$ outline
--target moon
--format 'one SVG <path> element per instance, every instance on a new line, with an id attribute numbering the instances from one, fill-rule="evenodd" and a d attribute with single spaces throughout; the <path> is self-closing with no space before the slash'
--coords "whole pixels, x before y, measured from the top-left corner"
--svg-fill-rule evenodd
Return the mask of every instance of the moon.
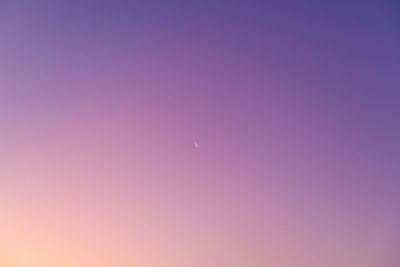
<path id="1" fill-rule="evenodd" d="M 194 145 L 197 149 L 199 146 L 195 140 Z"/>

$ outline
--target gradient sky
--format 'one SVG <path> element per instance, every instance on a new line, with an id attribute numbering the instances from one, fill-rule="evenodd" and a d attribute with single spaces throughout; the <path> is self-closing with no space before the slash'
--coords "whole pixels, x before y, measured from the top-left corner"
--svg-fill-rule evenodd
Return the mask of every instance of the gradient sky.
<path id="1" fill-rule="evenodd" d="M 198 267 L 293 267 L 392 267 L 400 265 L 400 18 L 400 5 L 394 1 L 98 1 L 2 0 L 0 5 L 0 146 L 2 153 L 0 164 L 0 265 L 6 267 Z"/>

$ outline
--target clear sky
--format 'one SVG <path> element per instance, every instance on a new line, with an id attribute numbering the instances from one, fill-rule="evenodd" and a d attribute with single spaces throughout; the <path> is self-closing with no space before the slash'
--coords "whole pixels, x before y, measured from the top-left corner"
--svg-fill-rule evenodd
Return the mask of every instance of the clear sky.
<path id="1" fill-rule="evenodd" d="M 393 1 L 148 1 L 0 0 L 0 175 L 0 265 L 7 267 L 189 267 L 193 266 L 216 267 L 378 267 L 399 265 L 400 235 L 400 6 Z"/>

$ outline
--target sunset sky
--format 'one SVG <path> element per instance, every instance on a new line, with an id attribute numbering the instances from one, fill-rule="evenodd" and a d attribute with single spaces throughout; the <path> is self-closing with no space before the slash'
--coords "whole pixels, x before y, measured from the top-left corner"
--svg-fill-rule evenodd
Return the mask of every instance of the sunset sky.
<path id="1" fill-rule="evenodd" d="M 217 0 L 210 1 L 0 0 L 0 267 L 386 267 L 400 266 L 400 6 L 394 1 L 254 1 Z"/>

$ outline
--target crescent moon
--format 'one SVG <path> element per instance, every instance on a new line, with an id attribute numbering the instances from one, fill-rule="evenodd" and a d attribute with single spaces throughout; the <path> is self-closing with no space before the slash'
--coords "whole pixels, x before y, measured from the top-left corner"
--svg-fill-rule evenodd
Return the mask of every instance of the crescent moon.
<path id="1" fill-rule="evenodd" d="M 197 148 L 200 146 L 196 143 L 198 142 L 194 142 L 194 146 Z"/>

